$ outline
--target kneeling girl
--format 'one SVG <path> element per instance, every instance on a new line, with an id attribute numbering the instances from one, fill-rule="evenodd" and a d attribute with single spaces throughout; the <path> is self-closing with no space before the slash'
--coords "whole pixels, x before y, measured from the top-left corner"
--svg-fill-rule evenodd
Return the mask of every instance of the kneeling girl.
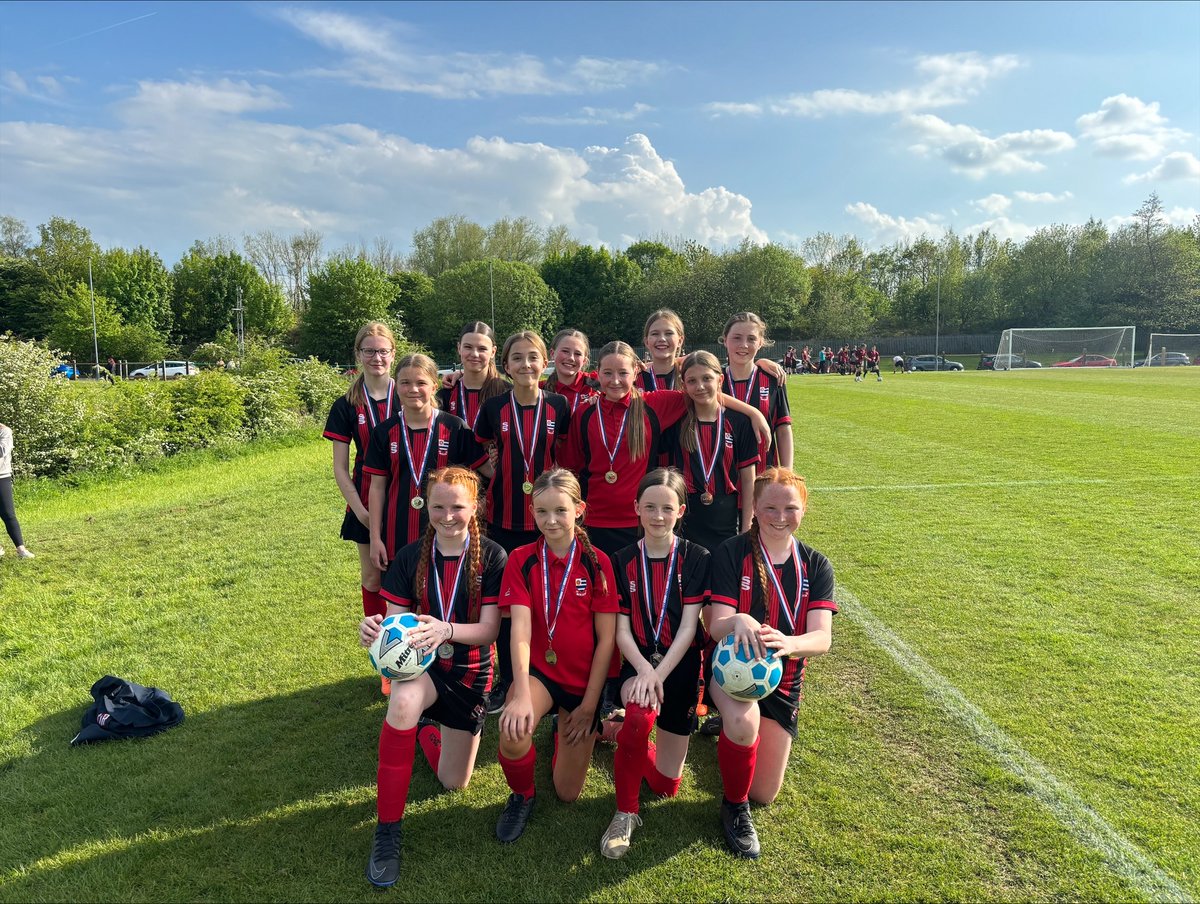
<path id="1" fill-rule="evenodd" d="M 507 557 L 502 547 L 482 536 L 477 516 L 479 478 L 463 468 L 447 468 L 433 472 L 428 479 L 429 525 L 421 541 L 404 546 L 392 561 L 383 580 L 381 594 L 388 602 L 388 614 L 414 612 L 421 623 L 409 637 L 423 651 L 436 649 L 436 657 L 427 671 L 411 681 L 392 681 L 386 717 L 380 734 L 377 801 L 378 823 L 366 875 L 373 884 L 384 887 L 394 884 L 399 874 L 401 825 L 418 742 L 445 789 L 465 788 L 471 777 L 486 715 L 484 700 L 492 678 L 491 649 L 499 628 L 498 600 Z M 377 636 L 384 616 L 372 615 L 362 619 L 359 631 L 361 644 L 368 647 Z"/>

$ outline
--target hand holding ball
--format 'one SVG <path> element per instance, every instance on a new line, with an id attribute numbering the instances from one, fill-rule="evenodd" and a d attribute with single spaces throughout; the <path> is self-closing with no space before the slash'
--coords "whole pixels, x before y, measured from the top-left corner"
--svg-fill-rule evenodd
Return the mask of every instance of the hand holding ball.
<path id="1" fill-rule="evenodd" d="M 369 657 L 372 665 L 381 676 L 396 681 L 406 681 L 417 677 L 426 671 L 435 657 L 432 649 L 423 654 L 410 642 L 409 633 L 421 624 L 413 613 L 401 613 L 388 616 L 381 622 L 379 632 L 369 648 Z"/>
<path id="2" fill-rule="evenodd" d="M 783 669 L 781 661 L 774 656 L 763 659 L 744 653 L 738 645 L 735 635 L 731 633 L 718 643 L 713 654 L 713 678 L 726 694 L 734 699 L 747 702 L 757 701 L 767 696 L 777 688 L 782 677 Z"/>

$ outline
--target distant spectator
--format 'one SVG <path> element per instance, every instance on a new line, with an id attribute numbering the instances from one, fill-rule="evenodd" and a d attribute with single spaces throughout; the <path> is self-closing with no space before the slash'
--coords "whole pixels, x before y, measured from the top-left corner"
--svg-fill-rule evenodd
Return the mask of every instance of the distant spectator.
<path id="1" fill-rule="evenodd" d="M 20 526 L 15 514 L 13 491 L 11 458 L 14 444 L 13 431 L 7 426 L 0 423 L 0 517 L 10 538 L 15 545 L 17 557 L 21 559 L 32 559 L 35 555 L 25 547 Z M 0 556 L 5 552 L 0 545 Z"/>
<path id="2" fill-rule="evenodd" d="M 216 369 L 220 370 L 224 370 L 226 366 L 225 362 L 222 358 L 218 358 L 215 364 Z"/>
<path id="3" fill-rule="evenodd" d="M 893 358 L 893 373 L 901 372 L 902 374 L 905 370 L 905 360 L 903 356 L 897 353 Z"/>

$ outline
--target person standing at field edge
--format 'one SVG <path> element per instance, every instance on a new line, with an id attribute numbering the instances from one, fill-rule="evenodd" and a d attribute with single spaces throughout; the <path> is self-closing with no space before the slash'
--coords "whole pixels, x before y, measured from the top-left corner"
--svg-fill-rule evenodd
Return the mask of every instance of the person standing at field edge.
<path id="1" fill-rule="evenodd" d="M 14 438 L 12 430 L 0 422 L 0 518 L 3 522 L 9 537 L 15 545 L 17 557 L 21 559 L 32 559 L 35 555 L 25 547 L 21 529 L 15 513 L 13 490 L 11 457 L 14 445 Z M 0 555 L 4 555 L 4 549 L 0 545 Z"/>

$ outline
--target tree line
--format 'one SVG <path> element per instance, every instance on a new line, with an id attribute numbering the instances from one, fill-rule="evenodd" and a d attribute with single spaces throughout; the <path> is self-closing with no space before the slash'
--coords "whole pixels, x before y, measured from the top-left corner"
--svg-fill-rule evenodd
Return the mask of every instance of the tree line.
<path id="1" fill-rule="evenodd" d="M 565 227 L 541 228 L 526 218 L 503 218 L 486 227 L 459 216 L 441 217 L 414 233 L 407 256 L 382 239 L 325 252 L 323 235 L 310 229 L 290 236 L 262 230 L 237 242 L 224 236 L 196 242 L 171 269 L 151 249 L 100 248 L 86 228 L 59 216 L 37 227 L 37 239 L 14 217 L 0 217 L 0 331 L 46 342 L 84 361 L 92 358 L 92 296 L 101 356 L 149 362 L 177 352 L 203 361 L 236 355 L 234 332 L 238 304 L 249 340 L 332 361 L 349 361 L 353 334 L 365 319 L 388 320 L 407 343 L 444 355 L 451 351 L 462 323 L 477 319 L 493 323 L 500 337 L 525 327 L 550 335 L 563 325 L 576 326 L 598 341 L 616 337 L 637 340 L 647 314 L 665 306 L 680 312 L 693 343 L 713 343 L 729 311 L 754 309 L 783 339 L 928 334 L 938 325 L 942 333 L 985 333 L 1006 328 L 1133 324 L 1140 330 L 1200 332 L 1200 216 L 1185 228 L 1167 224 L 1158 195 L 1151 195 L 1126 224 L 1112 229 L 1100 222 L 1043 227 L 1024 242 L 1002 240 L 989 230 L 899 242 L 869 252 L 854 236 L 819 233 L 795 247 L 746 243 L 717 252 L 682 236 L 647 237 L 617 252 L 580 243 Z"/>

